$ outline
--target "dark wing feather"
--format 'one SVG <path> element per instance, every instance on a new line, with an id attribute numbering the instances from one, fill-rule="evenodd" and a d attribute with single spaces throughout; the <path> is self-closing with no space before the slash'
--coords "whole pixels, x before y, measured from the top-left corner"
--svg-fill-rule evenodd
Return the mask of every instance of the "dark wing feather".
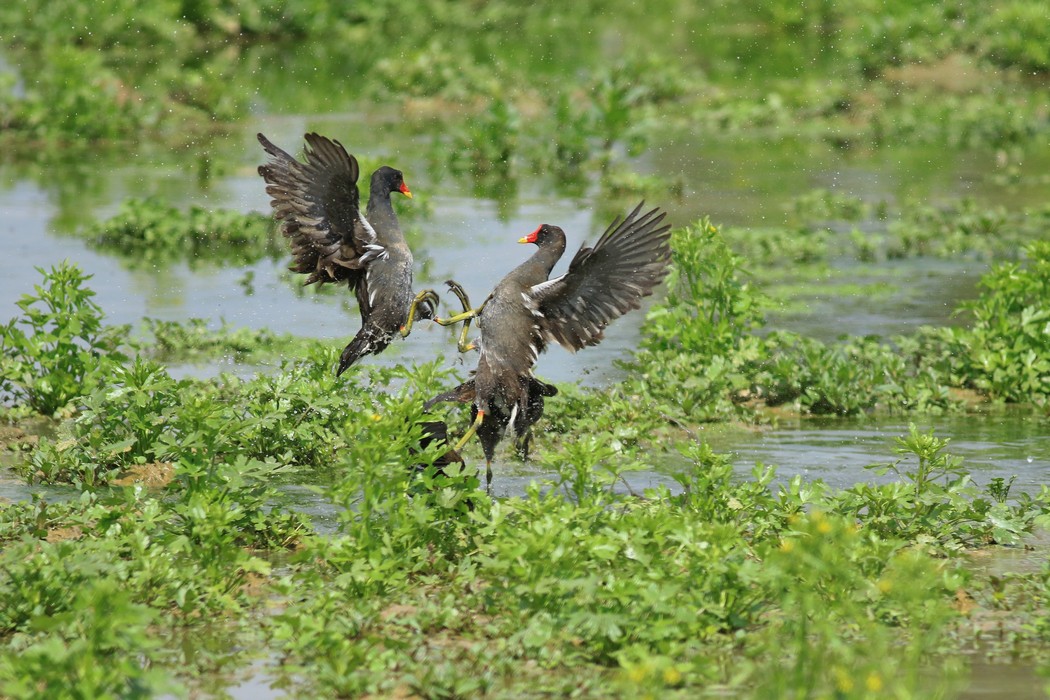
<path id="1" fill-rule="evenodd" d="M 305 163 L 299 161 L 272 143 L 260 133 L 257 138 L 271 158 L 270 162 L 259 167 L 259 172 L 266 182 L 275 218 L 283 222 L 282 231 L 289 238 L 294 259 L 293 271 L 309 275 L 306 283 L 348 281 L 351 288 L 356 288 L 363 276 L 363 269 L 368 262 L 382 254 L 384 250 L 377 244 L 375 232 L 360 212 L 358 186 L 359 166 L 355 157 L 347 153 L 340 143 L 314 133 L 306 134 Z"/>
<path id="2" fill-rule="evenodd" d="M 451 390 L 438 395 L 430 399 L 423 404 L 423 411 L 429 411 L 436 403 L 451 401 L 465 403 L 473 403 L 476 397 L 474 378 L 467 381 Z"/>
<path id="3" fill-rule="evenodd" d="M 540 322 L 546 339 L 555 341 L 571 351 L 599 343 L 603 337 L 603 330 L 609 323 L 630 310 L 639 308 L 641 298 L 648 296 L 666 275 L 670 259 L 670 225 L 662 224 L 665 214 L 655 208 L 641 215 L 643 201 L 622 221 L 617 217 L 593 247 L 582 247 L 574 257 L 565 275 L 531 287 L 530 295 L 543 317 Z"/>

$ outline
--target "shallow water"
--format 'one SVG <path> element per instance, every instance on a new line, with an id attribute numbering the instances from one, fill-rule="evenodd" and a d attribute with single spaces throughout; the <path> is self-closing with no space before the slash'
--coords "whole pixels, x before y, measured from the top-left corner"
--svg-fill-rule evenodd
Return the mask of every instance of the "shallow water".
<path id="1" fill-rule="evenodd" d="M 518 194 L 504 199 L 476 197 L 474 185 L 451 176 L 427 157 L 428 140 L 393 114 L 345 113 L 355 97 L 345 78 L 359 66 L 322 63 L 309 56 L 272 56 L 252 70 L 259 116 L 234 132 L 172 154 L 146 145 L 126 153 L 79 152 L 63 163 L 51 155 L 34 164 L 0 164 L 0 323 L 18 312 L 14 301 L 41 279 L 34 267 L 49 267 L 67 257 L 87 271 L 109 322 L 137 325 L 144 316 L 176 321 L 194 317 L 329 339 L 340 347 L 360 325 L 353 305 L 337 295 L 297 295 L 285 277 L 286 258 L 228 269 L 183 264 L 161 269 L 130 269 L 124 261 L 91 250 L 71 233 L 91 218 L 111 215 L 126 197 L 159 195 L 172 204 L 268 211 L 268 199 L 254 168 L 263 160 L 253 133 L 262 129 L 279 145 L 296 152 L 303 132 L 314 129 L 337 137 L 360 155 L 379 156 L 404 170 L 417 198 L 396 203 L 401 212 L 429 210 L 430 216 L 410 218 L 416 234 L 417 288 L 456 276 L 476 301 L 530 251 L 512 242 L 544 221 L 563 226 L 570 235 L 570 251 L 602 230 L 613 212 L 591 215 L 598 199 L 592 188 L 579 197 L 553 187 L 543 173 L 525 173 L 506 189 Z M 708 214 L 719 225 L 776 226 L 783 220 L 785 202 L 816 187 L 893 203 L 912 197 L 932 202 L 962 195 L 1010 207 L 1044 203 L 1046 193 L 1028 184 L 1024 174 L 1050 172 L 1050 152 L 1030 152 L 1017 185 L 999 185 L 992 176 L 995 153 L 952 153 L 936 147 L 845 151 L 804 140 L 734 142 L 668 130 L 637 163 L 637 171 L 681 178 L 687 185 L 684 198 L 650 196 L 651 204 L 667 208 L 676 226 Z M 699 428 L 700 437 L 731 456 L 742 480 L 756 463 L 778 465 L 781 480 L 797 474 L 841 487 L 880 478 L 864 466 L 895 460 L 894 438 L 907 433 L 906 420 L 800 420 L 754 431 L 711 425 Z M 856 280 L 862 283 L 887 279 L 901 288 L 889 297 L 840 296 L 816 299 L 804 313 L 774 316 L 770 325 L 825 339 L 848 335 L 907 333 L 923 323 L 949 323 L 954 305 L 971 296 L 984 264 L 919 260 L 889 264 Z M 1046 482 L 1050 444 L 1039 424 L 1021 417 L 923 417 L 920 427 L 935 426 L 980 485 L 1016 474 L 1015 490 L 1035 491 Z M 680 58 L 717 79 L 740 80 L 739 62 L 772 76 L 794 76 L 798 66 L 821 60 L 822 53 L 800 43 L 788 51 L 745 33 L 693 34 L 702 16 L 669 23 L 637 22 L 625 39 Z M 605 343 L 574 356 L 555 346 L 541 361 L 537 372 L 548 380 L 608 384 L 620 377 L 612 360 L 623 357 L 637 341 L 640 311 L 611 325 Z M 1031 666 L 995 664 L 974 658 L 966 699 L 1046 697 Z M 440 354 L 466 371 L 475 357 L 456 358 L 453 333 L 423 322 L 408 342 L 398 342 L 370 364 L 416 363 Z M 574 60 L 574 52 L 594 51 L 593 41 L 522 30 L 543 43 L 506 42 L 526 54 L 550 54 L 545 70 L 574 70 L 590 61 Z M 496 495 L 520 494 L 533 479 L 551 477 L 540 465 L 511 461 L 505 444 L 496 465 Z M 266 665 L 258 662 L 238 671 L 224 691 L 232 698 L 289 697 L 270 688 Z M 311 516 L 321 532 L 335 529 L 338 514 L 306 486 L 282 488 L 289 504 Z M 172 368 L 175 375 L 249 374 L 269 369 L 220 361 Z M 0 454 L 0 500 L 27 500 L 35 490 L 9 475 L 10 454 Z M 628 472 L 618 489 L 637 491 L 674 483 L 666 472 Z M 605 54 L 626 54 L 628 46 L 602 38 Z M 995 560 L 1009 572 L 1030 564 L 1025 560 Z M 67 497 L 72 489 L 47 489 L 48 497 Z M 253 293 L 237 282 L 251 273 Z M 712 50 L 712 42 L 732 44 L 732 50 Z M 616 210 L 632 207 L 634 197 L 625 197 Z"/>
<path id="2" fill-rule="evenodd" d="M 908 419 L 862 418 L 858 419 L 804 419 L 772 429 L 760 428 L 753 431 L 729 430 L 712 427 L 703 431 L 715 451 L 730 454 L 740 474 L 749 473 L 754 464 L 775 465 L 781 478 L 800 475 L 807 480 L 819 479 L 836 488 L 847 488 L 859 481 L 883 482 L 893 480 L 892 475 L 881 476 L 866 467 L 873 464 L 884 465 L 902 459 L 900 470 L 912 470 L 917 466 L 916 457 L 895 454 L 896 439 L 908 435 Z M 950 441 L 946 452 L 963 458 L 962 466 L 970 472 L 974 482 L 983 487 L 996 478 L 1018 477 L 1013 485 L 1013 492 L 1038 493 L 1050 473 L 1050 436 L 1038 422 L 1007 416 L 994 418 L 971 415 L 921 417 L 913 422 L 923 433 L 933 428 L 936 436 Z"/>

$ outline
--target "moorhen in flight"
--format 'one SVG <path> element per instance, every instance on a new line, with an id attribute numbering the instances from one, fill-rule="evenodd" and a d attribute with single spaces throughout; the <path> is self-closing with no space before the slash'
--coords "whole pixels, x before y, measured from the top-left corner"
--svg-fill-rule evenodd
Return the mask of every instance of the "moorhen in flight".
<path id="1" fill-rule="evenodd" d="M 503 427 L 512 425 L 521 437 L 531 417 L 541 415 L 545 385 L 532 378 L 532 368 L 549 341 L 555 341 L 573 352 L 601 342 L 606 325 L 639 305 L 665 277 L 670 261 L 670 225 L 662 223 L 666 215 L 655 208 L 642 214 L 643 201 L 621 221 L 618 216 L 592 247 L 581 247 L 573 258 L 566 273 L 553 279 L 547 279 L 566 248 L 566 236 L 560 227 L 544 224 L 518 242 L 537 244 L 538 250 L 526 261 L 502 279 L 481 306 L 472 309 L 458 285 L 449 284 L 464 304 L 464 312 L 447 319 L 433 319 L 442 326 L 464 321 L 459 348 L 464 349 L 469 320 L 476 317 L 481 331 L 479 362 L 473 380 L 451 392 L 470 393 L 469 383 L 473 382 L 473 401 L 476 414 L 470 428 L 455 447 L 459 451 L 476 431 L 480 435 L 491 416 L 496 439 L 485 437 L 494 446 Z M 486 449 L 487 484 L 491 483 L 491 456 Z"/>
<path id="2" fill-rule="evenodd" d="M 391 193 L 396 192 L 412 197 L 400 171 L 384 165 L 372 173 L 367 216 L 359 210 L 359 163 L 339 142 L 314 133 L 306 134 L 305 164 L 295 159 L 259 133 L 258 139 L 271 160 L 257 169 L 267 184 L 275 219 L 283 221 L 282 232 L 290 241 L 294 262 L 290 270 L 308 275 L 305 284 L 344 282 L 356 293 L 363 327 L 342 352 L 337 374 L 342 373 L 364 355 L 382 352 L 398 332 L 403 338 L 409 334 L 416 316 L 433 319 L 439 297 L 430 289 L 413 294 L 413 257 L 403 235 L 391 203 Z"/>

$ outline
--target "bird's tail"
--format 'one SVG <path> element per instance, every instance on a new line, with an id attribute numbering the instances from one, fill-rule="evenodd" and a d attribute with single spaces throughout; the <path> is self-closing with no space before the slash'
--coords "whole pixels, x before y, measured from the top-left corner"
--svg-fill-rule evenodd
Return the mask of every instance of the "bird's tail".
<path id="1" fill-rule="evenodd" d="M 388 346 L 391 339 L 391 335 L 374 326 L 364 325 L 350 343 L 343 350 L 337 372 L 337 376 L 341 374 L 363 356 L 369 354 L 377 354 Z"/>

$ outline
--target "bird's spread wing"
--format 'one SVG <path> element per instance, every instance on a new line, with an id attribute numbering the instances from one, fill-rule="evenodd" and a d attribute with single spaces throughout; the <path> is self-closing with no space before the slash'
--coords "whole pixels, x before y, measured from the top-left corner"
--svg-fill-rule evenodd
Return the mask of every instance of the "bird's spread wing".
<path id="1" fill-rule="evenodd" d="M 355 157 L 347 153 L 340 143 L 314 133 L 306 134 L 305 163 L 300 162 L 258 133 L 258 139 L 272 159 L 258 169 L 266 183 L 275 217 L 283 222 L 282 231 L 290 240 L 294 258 L 293 271 L 310 275 L 305 283 L 347 281 L 355 289 L 363 275 L 362 270 L 371 260 L 384 255 L 385 251 L 377 242 L 375 232 L 360 210 L 358 186 L 359 166 Z"/>
<path id="2" fill-rule="evenodd" d="M 547 341 L 554 340 L 572 352 L 600 342 L 605 328 L 610 322 L 632 309 L 639 308 L 641 298 L 648 295 L 665 278 L 670 259 L 670 225 L 661 223 L 666 215 L 655 208 L 641 215 L 642 202 L 622 221 L 617 217 L 592 248 L 584 247 L 577 252 L 565 274 L 531 287 L 529 294 L 541 316 L 540 325 Z"/>

